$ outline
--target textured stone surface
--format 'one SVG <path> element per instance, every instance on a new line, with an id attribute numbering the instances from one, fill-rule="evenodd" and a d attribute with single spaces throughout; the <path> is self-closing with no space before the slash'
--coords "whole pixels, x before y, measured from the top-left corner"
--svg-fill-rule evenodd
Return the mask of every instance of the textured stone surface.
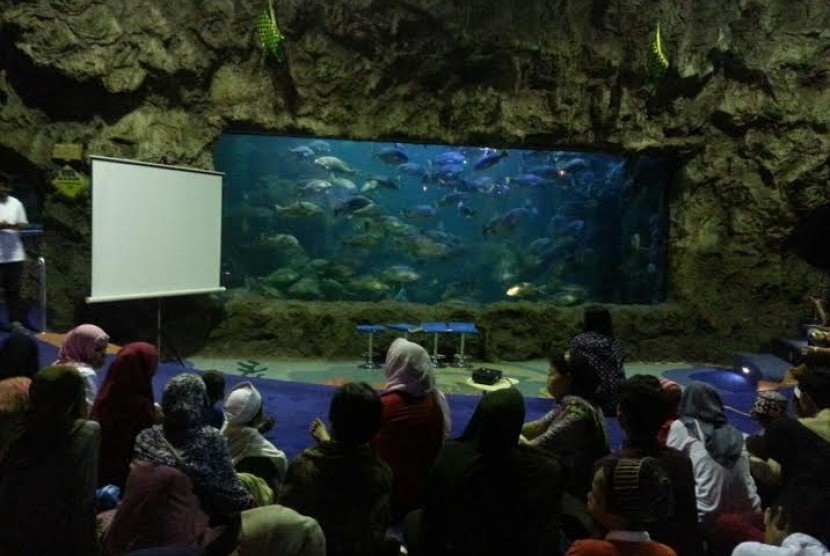
<path id="1" fill-rule="evenodd" d="M 280 0 L 276 14 L 286 38 L 287 63 L 279 68 L 264 60 L 254 37 L 255 16 L 267 3 L 261 0 L 145 0 L 43 0 L 24 2 L 0 1 L 0 161 L 47 175 L 55 169 L 49 157 L 54 142 L 81 142 L 93 154 L 211 167 L 211 143 L 226 129 L 367 139 L 406 140 L 557 149 L 580 148 L 669 157 L 678 163 L 671 195 L 670 292 L 674 309 L 652 310 L 620 317 L 641 357 L 690 356 L 755 346 L 795 323 L 801 297 L 814 286 L 816 276 L 805 265 L 782 258 L 778 245 L 806 210 L 826 201 L 830 164 L 830 4 L 821 0 L 677 0 L 448 1 L 444 0 Z M 47 192 L 45 204 L 54 323 L 63 327 L 79 314 L 88 279 L 88 201 L 67 202 Z M 482 344 L 496 356 L 527 356 L 537 349 L 506 347 L 529 330 L 559 338 L 560 332 L 535 326 L 566 317 L 530 305 L 491 309 L 505 324 Z M 647 48 L 658 21 L 672 66 L 659 87 L 649 83 L 646 70 Z M 244 328 L 245 319 L 231 306 L 213 341 Z"/>

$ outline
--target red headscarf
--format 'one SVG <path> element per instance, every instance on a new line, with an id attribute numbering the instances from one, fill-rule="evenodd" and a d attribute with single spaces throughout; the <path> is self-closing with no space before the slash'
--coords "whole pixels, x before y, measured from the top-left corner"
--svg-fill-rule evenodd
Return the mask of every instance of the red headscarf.
<path id="1" fill-rule="evenodd" d="M 98 421 L 101 426 L 100 460 L 99 467 L 99 484 L 115 484 L 123 488 L 132 456 L 135 439 L 138 433 L 154 424 L 155 412 L 152 384 L 152 380 L 159 362 L 159 357 L 156 348 L 151 344 L 140 342 L 128 344 L 120 349 L 111 365 L 91 411 L 91 418 Z"/>
<path id="2" fill-rule="evenodd" d="M 69 332 L 64 339 L 59 352 L 58 358 L 52 365 L 61 365 L 75 363 L 89 364 L 93 360 L 96 349 L 102 345 L 106 345 L 109 341 L 109 337 L 105 331 L 99 327 L 91 324 L 83 324 L 76 327 Z"/>

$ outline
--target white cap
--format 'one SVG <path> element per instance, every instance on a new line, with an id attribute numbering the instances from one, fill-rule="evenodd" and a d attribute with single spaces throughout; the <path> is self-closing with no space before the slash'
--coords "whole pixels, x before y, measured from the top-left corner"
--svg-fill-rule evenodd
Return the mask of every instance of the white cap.
<path id="1" fill-rule="evenodd" d="M 244 382 L 237 385 L 228 395 L 224 403 L 224 414 L 226 421 L 229 425 L 235 425 L 240 426 L 248 424 L 259 412 L 262 406 L 262 399 L 261 395 L 255 387 L 249 382 Z"/>

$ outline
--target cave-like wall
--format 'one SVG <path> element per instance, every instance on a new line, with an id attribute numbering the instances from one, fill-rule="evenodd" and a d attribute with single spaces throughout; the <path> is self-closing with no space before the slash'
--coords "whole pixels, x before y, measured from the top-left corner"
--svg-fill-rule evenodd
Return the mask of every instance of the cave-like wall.
<path id="1" fill-rule="evenodd" d="M 51 157 L 54 143 L 82 144 L 85 153 L 211 167 L 211 144 L 224 129 L 245 129 L 285 134 L 610 151 L 625 154 L 648 153 L 676 160 L 678 172 L 671 196 L 670 295 L 687 322 L 680 332 L 667 326 L 665 344 L 676 346 L 678 357 L 700 352 L 683 346 L 690 327 L 715 352 L 751 347 L 794 324 L 803 294 L 815 285 L 815 275 L 804 264 L 781 257 L 779 243 L 806 210 L 826 200 L 830 160 L 830 4 L 823 0 L 278 0 L 277 17 L 285 37 L 286 64 L 278 66 L 264 58 L 255 38 L 255 18 L 267 4 L 264 0 L 43 0 L 24 2 L 0 0 L 0 163 L 43 174 L 45 183 L 55 167 Z M 81 300 L 88 289 L 88 199 L 70 200 L 48 191 L 45 202 L 51 299 L 55 324 L 63 327 L 83 312 Z M 647 49 L 658 21 L 672 66 L 658 86 L 648 82 Z M 213 337 L 245 326 L 228 311 Z M 643 351 L 642 358 L 664 356 L 661 350 Z"/>

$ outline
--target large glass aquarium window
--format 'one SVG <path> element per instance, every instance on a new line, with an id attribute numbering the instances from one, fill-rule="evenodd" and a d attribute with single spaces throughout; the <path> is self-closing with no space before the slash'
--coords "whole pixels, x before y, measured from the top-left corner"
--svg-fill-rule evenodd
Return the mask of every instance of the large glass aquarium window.
<path id="1" fill-rule="evenodd" d="M 513 300 L 532 300 L 567 306 L 591 302 L 649 304 L 664 301 L 666 283 L 667 193 L 670 171 L 667 161 L 644 158 L 623 158 L 595 153 L 353 141 L 225 133 L 217 142 L 214 154 L 216 170 L 226 172 L 223 225 L 223 283 L 230 288 L 243 288 L 271 298 L 340 301 L 392 301 L 431 304 L 450 302 L 479 304 Z"/>

